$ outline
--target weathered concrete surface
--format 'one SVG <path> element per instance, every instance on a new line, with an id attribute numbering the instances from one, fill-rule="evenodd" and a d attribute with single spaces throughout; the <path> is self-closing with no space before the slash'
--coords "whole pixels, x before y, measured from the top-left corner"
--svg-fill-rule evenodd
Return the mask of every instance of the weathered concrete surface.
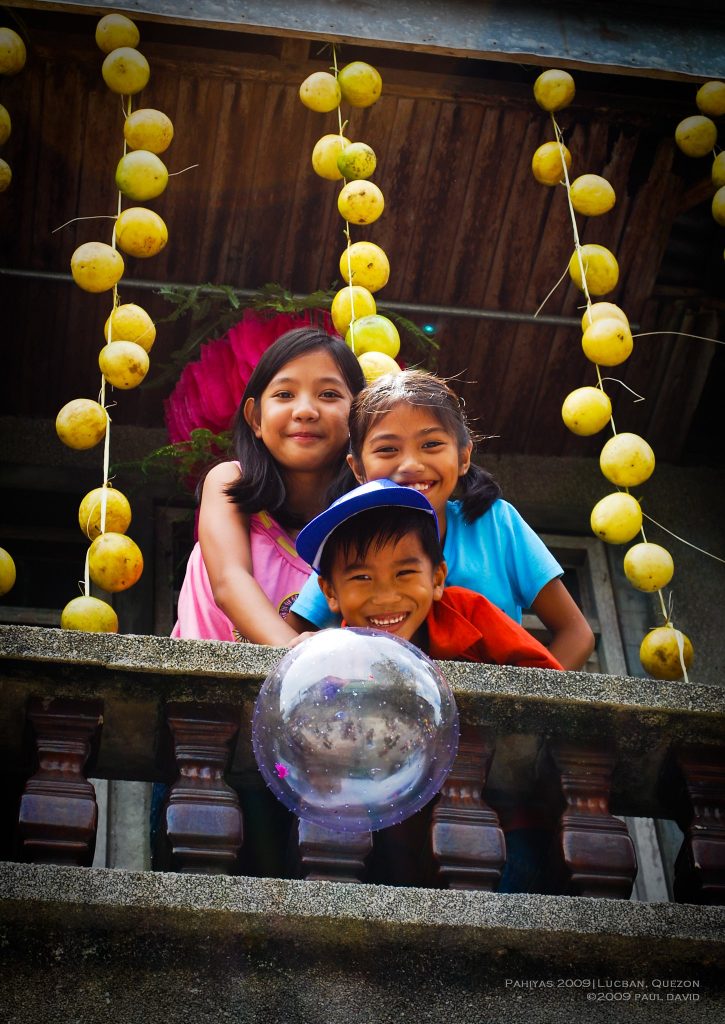
<path id="1" fill-rule="evenodd" d="M 200 1022 L 216 1020 L 363 1024 L 465 1022 L 664 1021 L 720 1022 L 725 1015 L 725 909 L 539 896 L 517 896 L 222 876 L 213 877 L 1 863 L 0 872 L 1 1000 L 8 1020 L 18 1024 L 45 1022 Z"/>

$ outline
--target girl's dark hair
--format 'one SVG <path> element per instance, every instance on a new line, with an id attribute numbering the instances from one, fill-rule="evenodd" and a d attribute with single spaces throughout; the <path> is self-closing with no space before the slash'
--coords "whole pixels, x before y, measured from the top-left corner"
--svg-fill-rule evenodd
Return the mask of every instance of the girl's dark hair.
<path id="1" fill-rule="evenodd" d="M 252 373 L 243 394 L 232 424 L 232 439 L 235 455 L 241 466 L 241 479 L 226 487 L 226 495 L 246 514 L 265 510 L 286 528 L 305 525 L 305 521 L 288 513 L 285 506 L 287 496 L 284 481 L 278 464 L 261 440 L 251 430 L 244 417 L 244 405 L 250 397 L 257 403 L 272 378 L 290 361 L 319 350 L 330 354 L 337 365 L 352 395 L 356 395 L 364 386 L 365 380 L 357 358 L 343 341 L 314 326 L 307 326 L 291 330 L 282 335 L 264 352 Z M 328 503 L 355 484 L 346 462 L 346 450 L 341 450 L 336 475 L 327 495 Z"/>
<path id="2" fill-rule="evenodd" d="M 350 416 L 350 442 L 352 455 L 358 464 L 362 464 L 362 449 L 365 438 L 375 422 L 400 404 L 429 408 L 446 431 L 456 438 L 460 449 L 479 439 L 470 429 L 461 402 L 445 380 L 425 371 L 410 369 L 394 375 L 387 374 L 375 380 L 353 399 Z M 456 494 L 460 497 L 464 521 L 470 523 L 481 517 L 502 494 L 501 488 L 490 474 L 472 461 L 468 471 L 460 480 Z"/>
<path id="3" fill-rule="evenodd" d="M 319 576 L 329 581 L 338 552 L 343 552 L 343 557 L 351 557 L 362 562 L 370 549 L 378 550 L 389 543 L 396 543 L 410 535 L 418 536 L 424 554 L 429 558 L 434 569 L 444 558 L 434 517 L 422 510 L 398 506 L 382 506 L 361 511 L 335 528 L 326 541 L 321 554 Z"/>

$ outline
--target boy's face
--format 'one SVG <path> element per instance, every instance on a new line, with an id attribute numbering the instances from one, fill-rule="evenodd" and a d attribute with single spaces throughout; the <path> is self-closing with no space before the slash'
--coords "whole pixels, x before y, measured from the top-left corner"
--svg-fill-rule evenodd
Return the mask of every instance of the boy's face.
<path id="1" fill-rule="evenodd" d="M 411 640 L 425 620 L 433 601 L 441 599 L 446 573 L 445 561 L 434 567 L 416 534 L 409 534 L 398 541 L 390 541 L 379 547 L 374 544 L 370 546 L 363 559 L 356 560 L 356 552 L 338 550 L 329 579 L 319 578 L 319 584 L 332 611 L 340 614 L 348 625 L 390 632 L 406 640 Z"/>

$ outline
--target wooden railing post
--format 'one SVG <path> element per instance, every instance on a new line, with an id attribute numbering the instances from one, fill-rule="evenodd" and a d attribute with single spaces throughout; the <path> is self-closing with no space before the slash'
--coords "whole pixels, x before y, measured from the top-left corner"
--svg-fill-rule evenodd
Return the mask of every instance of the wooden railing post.
<path id="1" fill-rule="evenodd" d="M 725 748 L 709 748 L 693 745 L 681 749 L 675 758 L 682 776 L 689 803 L 690 820 L 682 822 L 685 837 L 675 864 L 674 893 L 676 901 L 709 904 L 725 904 Z"/>
<path id="2" fill-rule="evenodd" d="M 19 808 L 17 835 L 21 859 L 56 864 L 89 865 L 93 860 L 97 823 L 97 806 L 94 788 L 83 773 L 93 744 L 102 724 L 103 702 L 59 699 L 45 700 L 30 698 L 27 715 L 33 731 L 38 765 L 37 770 L 25 785 Z"/>
<path id="3" fill-rule="evenodd" d="M 346 882 L 364 881 L 366 869 L 366 859 L 372 851 L 373 843 L 371 832 L 347 833 L 332 830 L 302 819 L 298 819 L 297 828 L 298 856 L 302 877 L 308 880 L 330 880 Z"/>
<path id="4" fill-rule="evenodd" d="M 432 852 L 437 865 L 437 877 L 441 884 L 452 889 L 475 889 L 493 891 L 499 885 L 506 856 L 505 838 L 496 813 L 482 798 L 494 752 L 494 744 L 484 729 L 463 725 L 457 757 L 446 780 L 433 810 L 431 829 Z"/>
<path id="5" fill-rule="evenodd" d="M 238 731 L 238 717 L 232 709 L 214 705 L 171 703 L 166 706 L 166 716 L 172 736 L 174 756 L 180 774 L 171 788 L 165 810 L 162 828 L 166 837 L 170 870 L 214 874 L 234 872 L 243 840 L 242 814 L 237 793 L 224 781 L 223 774 L 230 757 L 233 741 Z"/>
<path id="6" fill-rule="evenodd" d="M 575 895 L 629 899 L 637 871 L 636 855 L 626 824 L 610 813 L 609 803 L 615 756 L 610 750 L 594 743 L 585 745 L 560 740 L 550 743 L 551 753 L 558 772 L 566 806 L 560 818 L 559 837 L 560 849 L 569 890 Z"/>

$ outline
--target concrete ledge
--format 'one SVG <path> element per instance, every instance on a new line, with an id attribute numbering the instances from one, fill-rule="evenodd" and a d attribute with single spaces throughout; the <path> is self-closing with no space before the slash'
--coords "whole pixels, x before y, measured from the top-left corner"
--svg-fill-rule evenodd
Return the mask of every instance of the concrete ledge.
<path id="1" fill-rule="evenodd" d="M 307 1021 L 385 1024 L 389 1021 L 569 1021 L 574 1018 L 603 1020 L 662 1020 L 668 1002 L 677 1007 L 677 1020 L 718 1021 L 725 1012 L 725 910 L 719 908 L 536 896 L 517 896 L 222 876 L 214 877 L 1 863 L 0 868 L 0 932 L 7 971 L 3 985 L 6 1004 L 17 1009 L 13 1021 L 179 1020 Z"/>

